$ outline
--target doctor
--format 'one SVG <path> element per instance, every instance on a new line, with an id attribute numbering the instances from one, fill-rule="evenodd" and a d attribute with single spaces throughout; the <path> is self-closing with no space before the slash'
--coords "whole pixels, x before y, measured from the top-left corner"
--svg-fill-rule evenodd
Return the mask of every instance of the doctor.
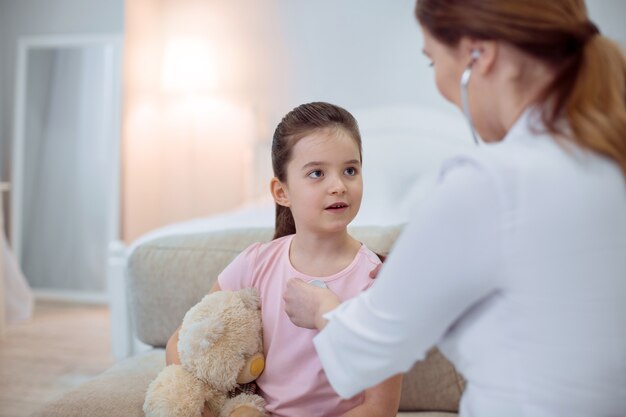
<path id="1" fill-rule="evenodd" d="M 626 61 L 618 46 L 602 35 L 589 19 L 583 0 L 418 0 L 415 13 L 424 35 L 423 53 L 430 59 L 439 93 L 462 109 L 477 135 L 478 149 L 448 161 L 441 168 L 438 186 L 400 236 L 374 287 L 341 305 L 332 292 L 295 279 L 290 280 L 284 293 L 285 309 L 295 325 L 322 330 L 313 340 L 329 380 L 337 392 L 346 398 L 410 367 L 436 344 L 468 381 L 460 406 L 460 416 L 586 416 L 626 416 Z"/>

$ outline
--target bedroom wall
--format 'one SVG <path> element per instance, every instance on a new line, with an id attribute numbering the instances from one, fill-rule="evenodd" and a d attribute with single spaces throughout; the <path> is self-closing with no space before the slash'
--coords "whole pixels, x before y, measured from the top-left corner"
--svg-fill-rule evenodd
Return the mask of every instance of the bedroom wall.
<path id="1" fill-rule="evenodd" d="M 373 0 L 336 2 L 331 0 L 308 2 L 283 0 L 279 9 L 281 27 L 284 32 L 290 60 L 290 72 L 293 78 L 293 85 L 289 92 L 289 103 L 293 104 L 320 99 L 336 102 L 350 109 L 369 106 L 407 103 L 427 105 L 445 109 L 449 107 L 443 100 L 439 100 L 432 82 L 432 72 L 421 53 L 421 33 L 413 16 L 414 0 L 396 0 L 392 2 L 384 2 Z"/>
<path id="2" fill-rule="evenodd" d="M 17 41 L 20 36 L 110 33 L 122 34 L 124 29 L 123 0 L 0 0 L 0 178 L 7 181 L 10 177 L 10 163 L 13 120 L 13 110 Z M 9 202 L 5 201 L 5 213 L 8 212 Z"/>
<path id="3" fill-rule="evenodd" d="M 622 47 L 626 48 L 626 27 L 624 24 L 624 16 L 626 16 L 626 3 L 622 0 L 586 0 L 589 14 L 591 18 L 599 27 L 603 34 L 612 38 L 621 44 Z"/>

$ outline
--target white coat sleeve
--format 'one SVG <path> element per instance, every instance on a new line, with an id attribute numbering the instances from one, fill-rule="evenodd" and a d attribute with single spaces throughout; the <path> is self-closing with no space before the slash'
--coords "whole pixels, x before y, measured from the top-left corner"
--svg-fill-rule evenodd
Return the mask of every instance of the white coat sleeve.
<path id="1" fill-rule="evenodd" d="M 440 341 L 450 327 L 472 306 L 497 290 L 496 280 L 500 247 L 501 219 L 502 204 L 494 178 L 485 169 L 473 162 L 461 160 L 444 170 L 437 186 L 417 214 L 406 227 L 393 248 L 376 281 L 371 288 L 325 315 L 329 322 L 323 331 L 314 338 L 314 343 L 330 383 L 339 395 L 347 399 L 397 373 L 408 371 L 415 361 L 424 358 L 427 351 Z"/>

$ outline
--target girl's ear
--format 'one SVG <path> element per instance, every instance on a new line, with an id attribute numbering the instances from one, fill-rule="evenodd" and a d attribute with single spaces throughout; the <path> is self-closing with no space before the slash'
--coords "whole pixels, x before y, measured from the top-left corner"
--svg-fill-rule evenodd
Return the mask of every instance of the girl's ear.
<path id="1" fill-rule="evenodd" d="M 286 187 L 277 177 L 272 177 L 270 184 L 270 190 L 273 198 L 276 204 L 286 207 L 290 207 L 290 204 Z"/>

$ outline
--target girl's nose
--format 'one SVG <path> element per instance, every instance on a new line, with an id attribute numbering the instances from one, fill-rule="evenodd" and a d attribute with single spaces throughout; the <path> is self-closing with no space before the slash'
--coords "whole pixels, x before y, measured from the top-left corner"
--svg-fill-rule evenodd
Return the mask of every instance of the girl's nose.
<path id="1" fill-rule="evenodd" d="M 341 179 L 337 178 L 333 183 L 330 188 L 330 193 L 334 195 L 340 195 L 345 193 L 347 189 L 344 182 Z"/>

